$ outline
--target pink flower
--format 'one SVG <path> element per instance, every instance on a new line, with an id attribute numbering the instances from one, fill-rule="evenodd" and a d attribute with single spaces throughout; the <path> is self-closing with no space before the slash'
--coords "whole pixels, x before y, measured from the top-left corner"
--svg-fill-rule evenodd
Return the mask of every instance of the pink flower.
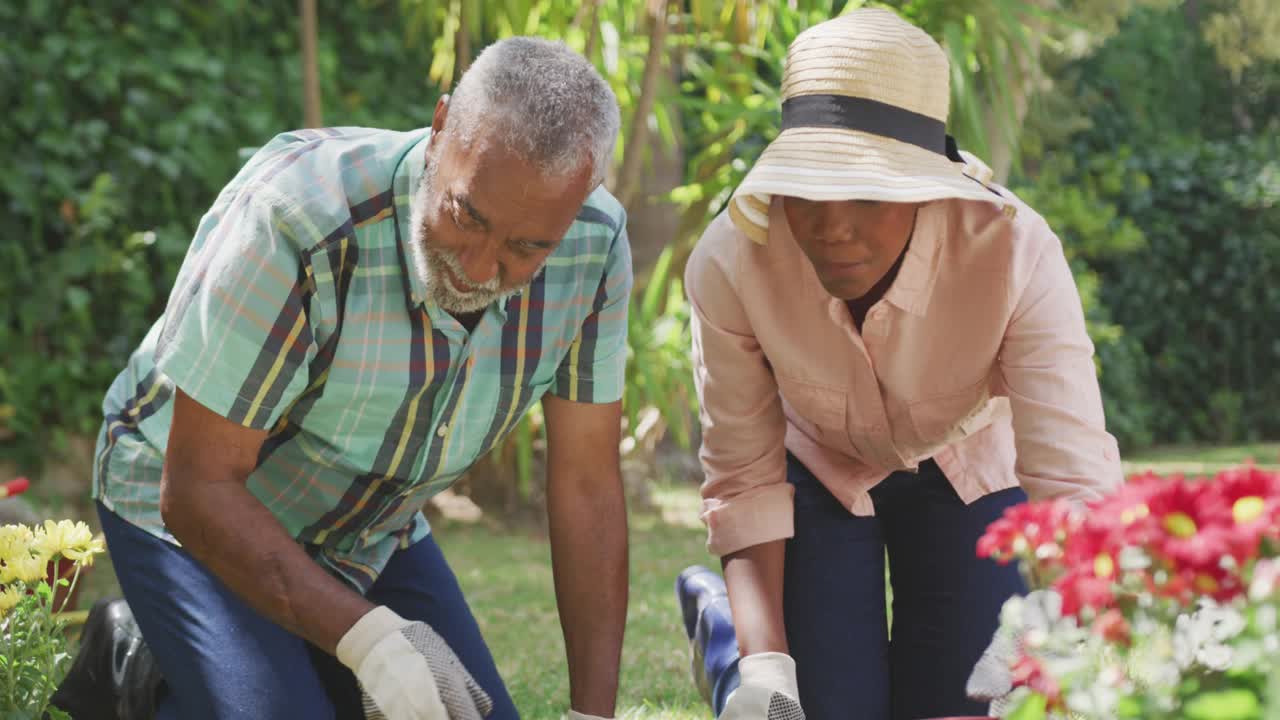
<path id="1" fill-rule="evenodd" d="M 1096 618 L 1092 626 L 1093 632 L 1114 644 L 1128 646 L 1131 641 L 1130 627 L 1126 619 L 1119 609 L 1112 608 Z"/>
<path id="2" fill-rule="evenodd" d="M 1235 529 L 1217 509 L 1219 504 L 1209 483 L 1194 482 L 1179 478 L 1160 487 L 1148 497 L 1147 504 L 1149 511 L 1147 517 L 1131 526 L 1133 531 L 1126 534 L 1131 543 L 1148 546 L 1154 555 L 1167 562 L 1175 572 L 1218 570 L 1223 556 L 1232 555 L 1239 542 L 1233 534 Z"/>
<path id="3" fill-rule="evenodd" d="M 1048 707 L 1058 707 L 1062 702 L 1061 688 L 1057 680 L 1047 673 L 1039 660 L 1031 656 L 1022 654 L 1012 667 L 1012 682 L 1014 687 L 1024 686 L 1046 698 Z"/>
<path id="4" fill-rule="evenodd" d="M 1236 561 L 1243 563 L 1257 557 L 1263 537 L 1280 538 L 1280 474 L 1265 472 L 1250 464 L 1219 473 L 1209 484 L 1210 492 L 1205 496 L 1206 514 L 1214 516 L 1216 524 L 1230 529 L 1229 538 Z"/>
<path id="5" fill-rule="evenodd" d="M 1072 514 L 1070 502 L 1063 500 L 1024 503 L 1008 508 L 1001 518 L 991 523 L 977 545 L 978 557 L 992 558 L 1003 564 L 1019 558 L 1031 561 L 1050 559 L 1060 555 L 1060 543 L 1072 527 Z"/>
<path id="6" fill-rule="evenodd" d="M 1110 577 L 1099 577 L 1095 569 L 1084 567 L 1074 567 L 1054 582 L 1053 587 L 1062 597 L 1062 615 L 1079 617 L 1086 608 L 1095 612 L 1110 608 L 1115 601 L 1113 582 Z"/>

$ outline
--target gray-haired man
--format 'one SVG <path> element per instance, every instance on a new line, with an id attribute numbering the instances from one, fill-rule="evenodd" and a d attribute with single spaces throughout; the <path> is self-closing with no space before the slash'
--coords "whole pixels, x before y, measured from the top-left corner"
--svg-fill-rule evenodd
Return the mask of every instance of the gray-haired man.
<path id="1" fill-rule="evenodd" d="M 565 634 L 573 710 L 598 716 L 613 715 L 627 594 L 626 525 L 617 454 L 631 270 L 623 209 L 600 185 L 619 128 L 617 99 L 589 63 L 560 44 L 518 37 L 488 47 L 462 79 L 452 100 L 441 98 L 429 130 L 398 132 L 352 128 L 310 130 L 280 135 L 250 159 L 201 222 L 165 311 L 107 395 L 93 488 L 121 587 L 169 688 L 156 710 L 159 718 L 378 718 L 515 718 L 517 714 L 461 592 L 419 509 L 502 439 L 531 404 L 542 399 L 548 438 L 548 505 L 557 597 Z"/>

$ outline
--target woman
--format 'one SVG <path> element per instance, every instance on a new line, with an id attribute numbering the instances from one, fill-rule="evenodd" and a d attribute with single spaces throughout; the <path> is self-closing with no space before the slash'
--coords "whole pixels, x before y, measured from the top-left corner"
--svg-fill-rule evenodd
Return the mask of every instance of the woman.
<path id="1" fill-rule="evenodd" d="M 1002 601 L 1024 589 L 1015 569 L 975 558 L 975 543 L 990 521 L 1028 496 L 1091 499 L 1122 482 L 1117 446 L 1106 430 L 1080 299 L 1060 243 L 1043 219 L 1008 191 L 987 181 L 987 168 L 957 150 L 945 131 L 949 99 L 949 63 L 936 41 L 888 10 L 857 10 L 804 31 L 790 47 L 783 82 L 782 131 L 734 193 L 728 212 L 711 223 L 690 260 L 685 281 L 692 306 L 696 381 L 702 405 L 703 514 L 712 553 L 721 556 L 741 655 L 741 686 L 729 699 L 722 717 L 799 718 L 796 700 L 810 719 L 902 719 L 983 713 L 984 708 L 964 695 L 966 679 L 993 634 Z M 884 583 L 886 550 L 893 593 L 892 643 L 887 628 Z"/>

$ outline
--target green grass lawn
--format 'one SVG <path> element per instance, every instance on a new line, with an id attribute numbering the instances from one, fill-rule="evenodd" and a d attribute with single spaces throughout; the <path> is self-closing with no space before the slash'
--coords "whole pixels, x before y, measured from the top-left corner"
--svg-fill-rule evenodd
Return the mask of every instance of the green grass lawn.
<path id="1" fill-rule="evenodd" d="M 554 599 L 549 547 L 544 538 L 530 534 L 499 533 L 477 526 L 436 521 L 434 525 L 436 535 L 464 589 L 522 717 L 532 720 L 558 719 L 567 708 L 569 687 L 561 633 Z M 689 672 L 689 651 L 681 626 L 673 588 L 675 576 L 688 564 L 712 562 L 704 548 L 704 531 L 681 524 L 670 524 L 650 515 L 631 518 L 631 590 L 620 683 L 619 718 L 710 718 L 710 713 L 696 693 Z M 688 499 L 696 497 L 691 493 L 676 493 Z"/>
<path id="2" fill-rule="evenodd" d="M 1141 472 L 1149 469 L 1159 473 L 1210 474 L 1252 460 L 1261 467 L 1280 471 L 1280 442 L 1237 445 L 1214 446 L 1180 445 L 1157 447 L 1124 457 L 1126 472 Z"/>

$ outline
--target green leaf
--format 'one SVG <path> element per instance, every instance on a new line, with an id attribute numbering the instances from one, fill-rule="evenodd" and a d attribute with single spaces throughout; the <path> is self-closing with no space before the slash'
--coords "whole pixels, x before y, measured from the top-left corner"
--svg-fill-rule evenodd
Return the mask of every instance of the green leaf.
<path id="1" fill-rule="evenodd" d="M 1184 713 L 1187 720 L 1254 720 L 1261 717 L 1261 707 L 1258 697 L 1251 691 L 1239 688 L 1205 693 L 1196 696 L 1184 705 Z"/>
<path id="2" fill-rule="evenodd" d="M 1047 714 L 1047 699 L 1042 695 L 1038 693 L 1032 693 L 1010 714 L 1007 716 L 1007 720 L 1043 720 Z"/>

